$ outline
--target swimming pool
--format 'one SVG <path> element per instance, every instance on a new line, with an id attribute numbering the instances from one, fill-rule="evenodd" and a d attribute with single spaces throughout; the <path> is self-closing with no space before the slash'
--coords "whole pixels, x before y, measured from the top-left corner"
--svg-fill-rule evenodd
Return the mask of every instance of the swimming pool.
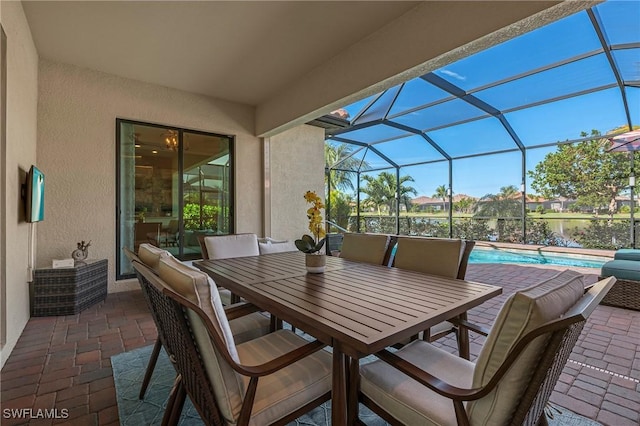
<path id="1" fill-rule="evenodd" d="M 507 263 L 530 264 L 542 264 L 568 266 L 591 268 L 601 268 L 604 263 L 610 259 L 601 257 L 581 255 L 575 255 L 563 253 L 543 253 L 535 251 L 507 249 L 498 249 L 476 248 L 471 253 L 469 259 L 469 263 Z"/>

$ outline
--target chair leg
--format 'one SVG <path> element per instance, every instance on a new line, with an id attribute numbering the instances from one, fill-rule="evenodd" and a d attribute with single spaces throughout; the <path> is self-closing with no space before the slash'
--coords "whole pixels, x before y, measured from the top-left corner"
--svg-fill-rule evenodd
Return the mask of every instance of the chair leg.
<path id="1" fill-rule="evenodd" d="M 186 392 L 182 383 L 182 379 L 181 375 L 178 375 L 175 380 L 170 393 L 166 406 L 161 425 L 164 426 L 173 426 L 177 424 L 180 417 L 186 396 Z"/>
<path id="2" fill-rule="evenodd" d="M 271 314 L 270 315 L 270 332 L 274 332 L 275 331 L 280 330 L 283 328 L 283 324 L 281 319 L 278 319 L 275 315 Z"/>
<path id="3" fill-rule="evenodd" d="M 184 386 L 180 386 L 179 392 L 176 398 L 175 404 L 172 409 L 171 416 L 170 425 L 177 425 L 181 416 L 187 395 Z"/>
<path id="4" fill-rule="evenodd" d="M 157 339 L 150 357 L 141 388 L 139 395 L 139 399 L 143 400 L 149 383 L 156 365 L 158 358 L 162 345 L 160 339 Z"/>

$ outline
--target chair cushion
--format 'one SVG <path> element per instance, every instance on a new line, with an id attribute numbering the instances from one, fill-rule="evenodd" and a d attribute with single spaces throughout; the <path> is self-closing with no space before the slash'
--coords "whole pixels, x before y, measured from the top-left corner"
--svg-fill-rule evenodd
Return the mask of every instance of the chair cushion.
<path id="1" fill-rule="evenodd" d="M 260 254 L 258 245 L 257 236 L 254 234 L 237 234 L 233 235 L 213 236 L 208 236 L 204 238 L 205 245 L 208 253 L 209 259 L 223 259 L 237 257 L 256 256 Z"/>
<path id="2" fill-rule="evenodd" d="M 232 294 L 230 290 L 220 287 L 218 287 L 218 290 L 222 304 L 225 306 L 227 306 L 231 304 Z"/>
<path id="3" fill-rule="evenodd" d="M 216 285 L 210 277 L 204 273 L 171 257 L 161 259 L 159 267 L 159 277 L 171 286 L 173 290 L 201 308 L 213 323 L 219 330 L 231 355 L 237 359 L 237 354 L 233 338 Z"/>
<path id="4" fill-rule="evenodd" d="M 264 314 L 259 312 L 255 312 L 229 321 L 230 329 L 233 335 L 234 341 L 238 344 L 243 343 L 267 334 L 270 332 L 270 319 Z"/>
<path id="5" fill-rule="evenodd" d="M 259 251 L 261 255 L 265 254 L 287 252 L 293 252 L 298 250 L 293 241 L 288 240 L 280 241 L 274 240 L 267 238 L 262 241 L 258 241 Z"/>
<path id="6" fill-rule="evenodd" d="M 380 359 L 360 367 L 361 381 L 361 391 L 390 414 L 404 424 L 409 425 L 457 425 L 454 409 L 451 400 L 436 393 L 400 372 Z M 421 340 L 417 340 L 397 351 L 397 355 L 424 370 L 453 385 L 469 389 L 472 381 L 474 364 L 469 361 L 447 352 Z"/>
<path id="7" fill-rule="evenodd" d="M 239 359 L 234 340 L 215 283 L 205 274 L 173 258 L 165 258 L 160 260 L 159 275 L 173 290 L 201 308 L 222 337 L 229 353 L 237 363 Z M 201 318 L 190 308 L 187 313 L 195 339 L 202 357 L 209 379 L 213 387 L 216 400 L 222 415 L 231 423 L 234 419 L 234 407 L 241 405 L 244 392 L 239 377 L 215 347 L 207 329 Z"/>
<path id="8" fill-rule="evenodd" d="M 267 425 L 300 408 L 310 401 L 321 396 L 331 390 L 332 357 L 327 351 L 321 350 L 272 374 L 259 378 L 250 425 Z M 256 365 L 264 363 L 308 343 L 306 340 L 288 330 L 280 330 L 237 346 L 239 357 L 244 365 Z M 244 378 L 246 387 L 249 378 Z M 241 411 L 238 405 L 237 414 Z"/>
<path id="9" fill-rule="evenodd" d="M 343 237 L 342 247 L 340 253 L 340 257 L 345 259 L 359 262 L 363 262 L 381 265 L 383 263 L 390 239 L 387 235 L 364 234 L 352 233 L 345 233 Z"/>
<path id="10" fill-rule="evenodd" d="M 634 281 L 640 281 L 640 262 L 632 260 L 614 260 L 605 263 L 601 269 L 601 276 L 606 277 L 613 276 L 619 279 Z"/>
<path id="11" fill-rule="evenodd" d="M 627 260 L 640 261 L 640 250 L 638 249 L 618 249 L 614 254 L 614 259 L 617 260 Z"/>
<path id="12" fill-rule="evenodd" d="M 160 259 L 166 257 L 172 257 L 171 253 L 167 251 L 147 243 L 144 243 L 139 245 L 138 252 L 138 256 L 143 263 L 150 268 L 156 273 L 158 273 L 159 263 Z"/>
<path id="13" fill-rule="evenodd" d="M 464 241 L 459 239 L 419 238 L 398 238 L 397 250 L 395 255 L 394 266 L 398 268 L 412 270 L 445 277 L 452 278 L 456 278 L 461 259 L 464 252 Z"/>
<path id="14" fill-rule="evenodd" d="M 576 271 L 566 270 L 549 279 L 515 293 L 506 300 L 497 317 L 477 360 L 473 378 L 473 386 L 485 385 L 492 377 L 520 338 L 533 329 L 549 321 L 560 317 L 582 297 L 584 291 L 583 276 Z M 467 407 L 472 424 L 506 424 L 515 409 L 534 368 L 545 340 L 538 338 L 525 350 L 507 373 L 503 377 L 499 386 L 482 399 L 470 402 Z"/>

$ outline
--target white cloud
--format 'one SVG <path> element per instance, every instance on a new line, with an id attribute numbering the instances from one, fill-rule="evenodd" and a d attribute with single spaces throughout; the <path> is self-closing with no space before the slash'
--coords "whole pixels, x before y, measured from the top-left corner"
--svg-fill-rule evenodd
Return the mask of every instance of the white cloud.
<path id="1" fill-rule="evenodd" d="M 440 70 L 441 73 L 462 81 L 466 80 L 466 77 L 456 73 L 452 71 L 450 71 L 446 69 L 444 69 Z"/>

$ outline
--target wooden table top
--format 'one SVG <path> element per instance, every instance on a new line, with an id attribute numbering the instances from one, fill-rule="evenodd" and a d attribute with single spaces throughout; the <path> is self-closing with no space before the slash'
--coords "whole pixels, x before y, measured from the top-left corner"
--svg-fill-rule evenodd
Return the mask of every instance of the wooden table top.
<path id="1" fill-rule="evenodd" d="M 353 358 L 359 358 L 379 351 L 386 347 L 404 340 L 440 322 L 461 314 L 502 292 L 500 287 L 441 277 L 400 269 L 349 261 L 328 256 L 325 274 L 307 274 L 304 264 L 304 255 L 298 251 L 249 257 L 194 262 L 195 266 L 212 276 L 216 283 L 310 334 L 328 344 L 339 345 L 342 351 Z"/>

